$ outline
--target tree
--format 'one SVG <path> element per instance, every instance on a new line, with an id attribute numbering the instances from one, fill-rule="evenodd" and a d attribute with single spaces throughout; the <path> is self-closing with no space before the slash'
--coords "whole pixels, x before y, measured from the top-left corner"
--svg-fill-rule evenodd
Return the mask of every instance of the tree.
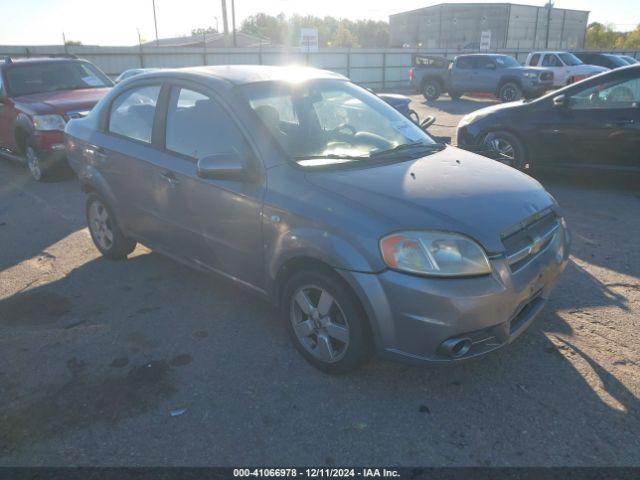
<path id="1" fill-rule="evenodd" d="M 605 25 L 597 22 L 593 22 L 587 26 L 585 41 L 585 48 L 610 50 L 617 49 L 635 49 L 640 48 L 640 25 L 634 30 L 630 32 L 619 32 L 614 30 L 612 25 Z"/>
<path id="2" fill-rule="evenodd" d="M 252 35 L 268 38 L 272 44 L 298 45 L 299 41 L 301 28 L 317 28 L 319 46 L 354 47 L 388 47 L 389 35 L 389 28 L 388 23 L 382 21 L 337 19 L 330 16 L 322 18 L 309 15 L 300 15 L 296 14 L 287 19 L 283 13 L 275 17 L 261 13 L 245 18 L 239 30 Z"/>
<path id="3" fill-rule="evenodd" d="M 218 33 L 218 30 L 213 27 L 209 26 L 210 27 L 200 28 L 196 28 L 191 30 L 191 36 L 201 36 L 210 33 Z"/>

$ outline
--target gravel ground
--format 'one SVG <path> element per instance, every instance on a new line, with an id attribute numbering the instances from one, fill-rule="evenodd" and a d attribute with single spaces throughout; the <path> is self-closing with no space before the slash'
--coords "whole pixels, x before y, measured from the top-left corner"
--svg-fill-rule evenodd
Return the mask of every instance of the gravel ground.
<path id="1" fill-rule="evenodd" d="M 511 346 L 477 361 L 450 367 L 410 366 L 375 360 L 356 373 L 340 377 L 325 376 L 306 364 L 290 345 L 284 326 L 269 305 L 225 282 L 188 269 L 140 246 L 127 262 L 110 262 L 99 257 L 84 226 L 84 199 L 75 180 L 39 184 L 28 181 L 21 167 L 0 161 L 0 465 L 291 465 L 295 464 L 496 465 L 640 465 L 640 333 L 640 196 L 637 187 L 614 180 L 575 179 L 551 174 L 540 179 L 564 208 L 575 241 L 571 261 L 545 310 L 530 330 Z M 452 136 L 460 115 L 486 104 L 487 100 L 440 101 L 428 109 L 417 95 L 413 104 L 422 117 L 430 112 L 438 117 L 433 133 Z"/>

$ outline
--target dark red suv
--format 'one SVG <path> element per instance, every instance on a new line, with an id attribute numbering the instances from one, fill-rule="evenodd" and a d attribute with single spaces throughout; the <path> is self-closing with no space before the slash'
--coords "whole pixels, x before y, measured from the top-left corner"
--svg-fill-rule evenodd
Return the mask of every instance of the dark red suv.
<path id="1" fill-rule="evenodd" d="M 36 58 L 14 59 L 8 57 L 0 62 L 0 153 L 4 156 L 26 163 L 34 180 L 41 180 L 58 165 L 66 161 L 63 133 L 66 122 L 70 119 L 84 116 L 114 84 L 103 72 L 89 62 L 71 57 L 57 58 Z"/>

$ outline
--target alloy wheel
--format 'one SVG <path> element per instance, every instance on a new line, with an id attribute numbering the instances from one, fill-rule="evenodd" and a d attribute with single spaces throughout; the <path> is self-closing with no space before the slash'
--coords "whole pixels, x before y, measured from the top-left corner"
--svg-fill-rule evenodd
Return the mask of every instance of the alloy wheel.
<path id="1" fill-rule="evenodd" d="M 107 209 L 104 204 L 96 200 L 91 205 L 89 211 L 89 227 L 94 238 L 101 248 L 106 251 L 110 250 L 113 245 L 114 237 L 111 220 Z"/>
<path id="2" fill-rule="evenodd" d="M 343 358 L 348 348 L 350 339 L 350 331 L 347 319 L 337 300 L 324 288 L 314 285 L 306 285 L 297 289 L 291 300 L 290 311 L 290 320 L 295 334 L 301 345 L 315 358 L 326 363 L 335 363 Z"/>
<path id="3" fill-rule="evenodd" d="M 34 180 L 39 181 L 42 179 L 42 169 L 40 164 L 40 160 L 34 148 L 30 146 L 27 146 L 26 151 L 26 155 L 27 165 L 32 176 Z"/>
<path id="4" fill-rule="evenodd" d="M 508 165 L 513 165 L 515 161 L 515 150 L 512 144 L 506 140 L 502 138 L 496 137 L 498 138 L 493 138 L 487 142 L 489 147 L 503 156 L 499 161 Z"/>

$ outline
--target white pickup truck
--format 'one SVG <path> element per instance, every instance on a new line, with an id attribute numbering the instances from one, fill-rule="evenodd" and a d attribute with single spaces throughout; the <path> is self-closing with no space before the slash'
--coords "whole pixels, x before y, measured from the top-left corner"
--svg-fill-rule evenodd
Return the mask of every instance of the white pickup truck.
<path id="1" fill-rule="evenodd" d="M 542 67 L 553 71 L 554 75 L 553 87 L 561 87 L 596 74 L 609 70 L 607 68 L 598 66 L 585 64 L 574 55 L 568 52 L 554 51 L 548 51 L 544 52 L 530 52 L 525 62 L 525 66 L 536 67 Z"/>

